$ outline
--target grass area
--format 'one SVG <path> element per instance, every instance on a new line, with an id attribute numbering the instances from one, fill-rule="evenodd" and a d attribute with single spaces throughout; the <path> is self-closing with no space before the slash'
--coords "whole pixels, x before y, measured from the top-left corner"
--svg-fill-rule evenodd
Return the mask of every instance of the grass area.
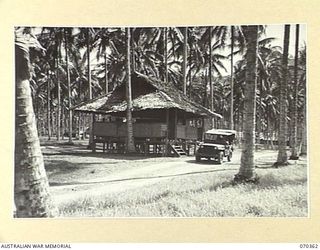
<path id="1" fill-rule="evenodd" d="M 257 168 L 257 172 L 260 177 L 260 182 L 258 185 L 250 184 L 232 186 L 231 181 L 235 173 L 230 172 L 220 172 L 192 175 L 165 179 L 158 183 L 147 186 L 113 194 L 97 195 L 86 197 L 82 197 L 60 204 L 58 208 L 60 212 L 60 217 L 260 217 L 304 217 L 308 215 L 307 194 L 307 168 L 305 162 L 297 161 L 297 163 L 281 168 L 276 169 L 267 167 L 261 168 Z"/>

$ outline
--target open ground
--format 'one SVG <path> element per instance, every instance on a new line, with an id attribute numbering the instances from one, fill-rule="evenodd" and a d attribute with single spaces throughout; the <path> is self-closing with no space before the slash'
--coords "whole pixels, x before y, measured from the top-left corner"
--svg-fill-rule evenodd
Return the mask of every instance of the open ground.
<path id="1" fill-rule="evenodd" d="M 282 168 L 271 168 L 276 159 L 277 151 L 271 150 L 260 150 L 255 153 L 257 173 L 260 177 L 260 184 L 232 185 L 232 179 L 239 170 L 241 150 L 237 149 L 231 162 L 226 161 L 219 165 L 212 161 L 204 160 L 198 164 L 192 156 L 176 158 L 167 157 L 126 156 L 117 154 L 94 153 L 86 149 L 87 141 L 77 141 L 74 146 L 67 145 L 63 142 L 43 142 L 42 147 L 46 169 L 50 185 L 50 190 L 61 217 L 245 217 L 249 216 L 278 217 L 304 217 L 308 215 L 308 207 L 307 158 L 301 158 L 295 161 L 290 161 L 290 165 Z"/>

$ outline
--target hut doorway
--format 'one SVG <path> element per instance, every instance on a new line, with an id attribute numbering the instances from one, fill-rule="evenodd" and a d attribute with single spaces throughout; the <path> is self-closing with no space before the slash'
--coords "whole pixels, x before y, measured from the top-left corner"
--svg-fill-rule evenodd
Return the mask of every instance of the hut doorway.
<path id="1" fill-rule="evenodd" d="M 176 139 L 176 134 L 177 118 L 177 110 L 175 109 L 169 109 L 168 112 L 169 113 L 168 118 L 168 138 L 169 140 L 173 140 Z"/>

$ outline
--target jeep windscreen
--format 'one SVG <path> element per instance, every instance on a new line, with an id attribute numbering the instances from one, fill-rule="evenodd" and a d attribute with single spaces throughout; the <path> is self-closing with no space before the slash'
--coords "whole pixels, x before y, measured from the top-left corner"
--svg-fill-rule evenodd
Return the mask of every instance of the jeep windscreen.
<path id="1" fill-rule="evenodd" d="M 208 143 L 225 144 L 226 140 L 225 136 L 216 134 L 206 133 L 204 136 L 204 142 L 207 143 Z"/>

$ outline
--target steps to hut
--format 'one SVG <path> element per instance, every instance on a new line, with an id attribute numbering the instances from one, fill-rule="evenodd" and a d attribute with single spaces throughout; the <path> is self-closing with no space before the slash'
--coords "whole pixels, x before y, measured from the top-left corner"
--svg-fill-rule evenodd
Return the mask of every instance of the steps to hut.
<path id="1" fill-rule="evenodd" d="M 184 150 L 182 146 L 180 145 L 170 145 L 172 149 L 172 150 L 176 156 L 180 157 L 182 156 L 186 156 L 187 154 Z"/>

